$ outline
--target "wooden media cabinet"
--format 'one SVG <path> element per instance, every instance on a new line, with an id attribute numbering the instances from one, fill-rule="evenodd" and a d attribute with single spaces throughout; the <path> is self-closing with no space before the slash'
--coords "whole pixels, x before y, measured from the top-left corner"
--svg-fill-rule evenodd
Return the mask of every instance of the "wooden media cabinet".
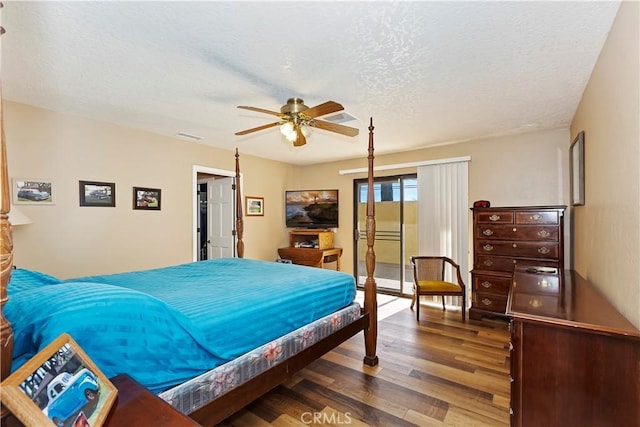
<path id="1" fill-rule="evenodd" d="M 324 263 L 336 262 L 336 270 L 340 271 L 340 259 L 343 249 L 334 247 L 334 232 L 327 230 L 302 230 L 298 229 L 289 232 L 289 246 L 277 249 L 280 258 L 289 260 L 295 264 L 324 268 Z"/>

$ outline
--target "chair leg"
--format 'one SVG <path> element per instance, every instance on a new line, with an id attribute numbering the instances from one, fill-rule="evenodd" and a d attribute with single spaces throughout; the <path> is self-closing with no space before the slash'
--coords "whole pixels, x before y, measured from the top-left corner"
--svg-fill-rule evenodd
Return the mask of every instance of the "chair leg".
<path id="1" fill-rule="evenodd" d="M 465 312 L 466 308 L 466 295 L 467 294 L 463 293 L 462 298 L 462 321 L 465 322 L 466 322 Z"/>
<path id="2" fill-rule="evenodd" d="M 410 308 L 412 311 L 414 306 L 414 305 L 416 301 L 416 294 L 414 290 L 414 293 L 412 297 Z"/>
<path id="3" fill-rule="evenodd" d="M 420 306 L 419 295 L 416 295 L 416 320 L 419 321 L 420 311 Z"/>
<path id="4" fill-rule="evenodd" d="M 442 302 L 443 310 L 446 310 L 445 305 L 445 297 L 443 294 L 442 298 Z"/>

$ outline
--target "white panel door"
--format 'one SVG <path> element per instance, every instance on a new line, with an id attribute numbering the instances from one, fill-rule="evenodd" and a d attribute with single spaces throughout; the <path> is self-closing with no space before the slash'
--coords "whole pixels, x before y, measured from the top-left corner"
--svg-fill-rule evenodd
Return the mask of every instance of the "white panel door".
<path id="1" fill-rule="evenodd" d="M 233 257 L 234 249 L 233 251 L 234 239 L 232 234 L 233 226 L 233 178 L 227 178 L 211 180 L 207 184 L 208 196 L 207 200 L 208 216 L 208 259 L 213 259 L 225 257 Z"/>

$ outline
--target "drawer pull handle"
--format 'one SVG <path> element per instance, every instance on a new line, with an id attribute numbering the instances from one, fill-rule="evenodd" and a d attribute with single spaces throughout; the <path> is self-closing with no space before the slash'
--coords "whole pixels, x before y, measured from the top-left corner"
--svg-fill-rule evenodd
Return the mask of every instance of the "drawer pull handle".
<path id="1" fill-rule="evenodd" d="M 492 283 L 487 281 L 485 281 L 481 283 L 482 286 L 488 289 L 489 288 L 492 286 Z"/>
<path id="2" fill-rule="evenodd" d="M 500 220 L 501 217 L 498 215 L 494 214 L 488 218 L 490 219 L 490 220 L 495 222 L 496 221 Z"/>
<path id="3" fill-rule="evenodd" d="M 550 236 L 550 233 L 546 230 L 541 230 L 536 234 L 540 237 L 546 237 Z"/>
<path id="4" fill-rule="evenodd" d="M 517 232 L 517 228 L 515 226 L 512 230 L 513 232 Z"/>
<path id="5" fill-rule="evenodd" d="M 551 250 L 546 247 L 542 247 L 538 249 L 538 252 L 542 254 L 548 254 L 550 251 Z"/>
<path id="6" fill-rule="evenodd" d="M 543 218 L 542 217 L 542 216 L 538 214 L 535 214 L 531 216 L 530 219 L 534 221 L 538 221 Z"/>
<path id="7" fill-rule="evenodd" d="M 514 412 L 512 408 L 509 408 L 509 411 L 510 415 L 514 415 Z"/>
<path id="8" fill-rule="evenodd" d="M 517 244 L 515 243 L 513 243 L 512 247 L 515 248 L 517 248 Z"/>
<path id="9" fill-rule="evenodd" d="M 491 266 L 493 265 L 493 261 L 489 259 L 490 260 L 486 260 L 482 263 L 487 266 Z"/>
<path id="10" fill-rule="evenodd" d="M 545 289 L 549 287 L 550 287 L 550 283 L 546 280 L 542 279 L 544 280 L 539 281 L 538 284 L 539 287 Z"/>
<path id="11" fill-rule="evenodd" d="M 492 301 L 491 300 L 487 298 L 483 298 L 481 302 L 486 306 L 488 306 L 492 304 Z"/>
<path id="12" fill-rule="evenodd" d="M 541 301 L 535 298 L 529 301 L 529 305 L 535 308 L 543 307 L 541 306 L 543 305 Z"/>
<path id="13" fill-rule="evenodd" d="M 493 235 L 495 233 L 490 229 L 485 229 L 483 232 L 484 235 L 489 236 Z"/>
<path id="14" fill-rule="evenodd" d="M 487 244 L 483 246 L 483 249 L 486 251 L 491 251 L 495 248 L 492 245 L 488 244 Z"/>
<path id="15" fill-rule="evenodd" d="M 514 381 L 513 377 L 509 376 L 509 380 L 512 384 Z"/>
<path id="16" fill-rule="evenodd" d="M 509 343 L 509 351 L 513 351 L 514 348 L 512 343 L 510 341 Z"/>

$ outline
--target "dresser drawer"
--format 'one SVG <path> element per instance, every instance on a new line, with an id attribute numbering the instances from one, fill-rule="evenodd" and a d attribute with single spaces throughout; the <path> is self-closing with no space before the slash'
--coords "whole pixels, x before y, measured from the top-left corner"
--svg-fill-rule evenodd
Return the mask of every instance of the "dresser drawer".
<path id="1" fill-rule="evenodd" d="M 474 269 L 479 270 L 497 271 L 506 272 L 512 272 L 517 261 L 516 259 L 508 257 L 503 257 L 476 255 L 474 259 Z"/>
<path id="2" fill-rule="evenodd" d="M 490 293 L 480 292 L 474 292 L 473 295 L 473 306 L 479 309 L 501 313 L 505 313 L 506 308 L 507 295 L 499 295 Z"/>
<path id="3" fill-rule="evenodd" d="M 524 225 L 520 226 L 512 225 L 482 224 L 478 224 L 475 234 L 476 239 L 496 239 L 519 240 L 544 241 L 559 241 L 559 227 L 555 226 L 536 226 Z"/>
<path id="4" fill-rule="evenodd" d="M 559 224 L 559 212 L 555 211 L 523 211 L 521 212 L 516 212 L 515 219 L 515 224 Z"/>
<path id="5" fill-rule="evenodd" d="M 514 213 L 511 211 L 491 211 L 489 212 L 477 212 L 477 222 L 482 223 L 514 223 Z"/>
<path id="6" fill-rule="evenodd" d="M 476 270 L 499 271 L 512 273 L 515 266 L 542 266 L 559 268 L 559 262 L 554 260 L 549 260 L 547 261 L 522 259 L 509 257 L 475 255 L 473 268 Z"/>
<path id="7" fill-rule="evenodd" d="M 481 240 L 476 240 L 476 253 L 481 254 L 488 254 L 503 255 L 515 257 L 541 258 L 556 259 L 559 257 L 559 244 L 556 242 L 539 242 L 517 241 Z"/>
<path id="8" fill-rule="evenodd" d="M 488 275 L 483 275 L 473 274 L 473 292 L 500 294 L 501 295 L 507 295 L 510 289 L 512 280 L 511 277 L 504 277 Z"/>
<path id="9" fill-rule="evenodd" d="M 560 277 L 557 273 L 557 268 L 555 271 L 548 274 L 540 273 L 527 273 L 527 268 L 518 268 L 517 282 L 514 275 L 513 285 L 518 287 L 519 292 L 554 295 L 558 295 L 560 292 Z"/>
<path id="10" fill-rule="evenodd" d="M 513 294 L 512 298 L 511 307 L 512 310 L 522 312 L 526 311 L 529 314 L 563 318 L 566 315 L 562 299 L 560 295 L 547 295 L 522 293 L 518 292 Z"/>

